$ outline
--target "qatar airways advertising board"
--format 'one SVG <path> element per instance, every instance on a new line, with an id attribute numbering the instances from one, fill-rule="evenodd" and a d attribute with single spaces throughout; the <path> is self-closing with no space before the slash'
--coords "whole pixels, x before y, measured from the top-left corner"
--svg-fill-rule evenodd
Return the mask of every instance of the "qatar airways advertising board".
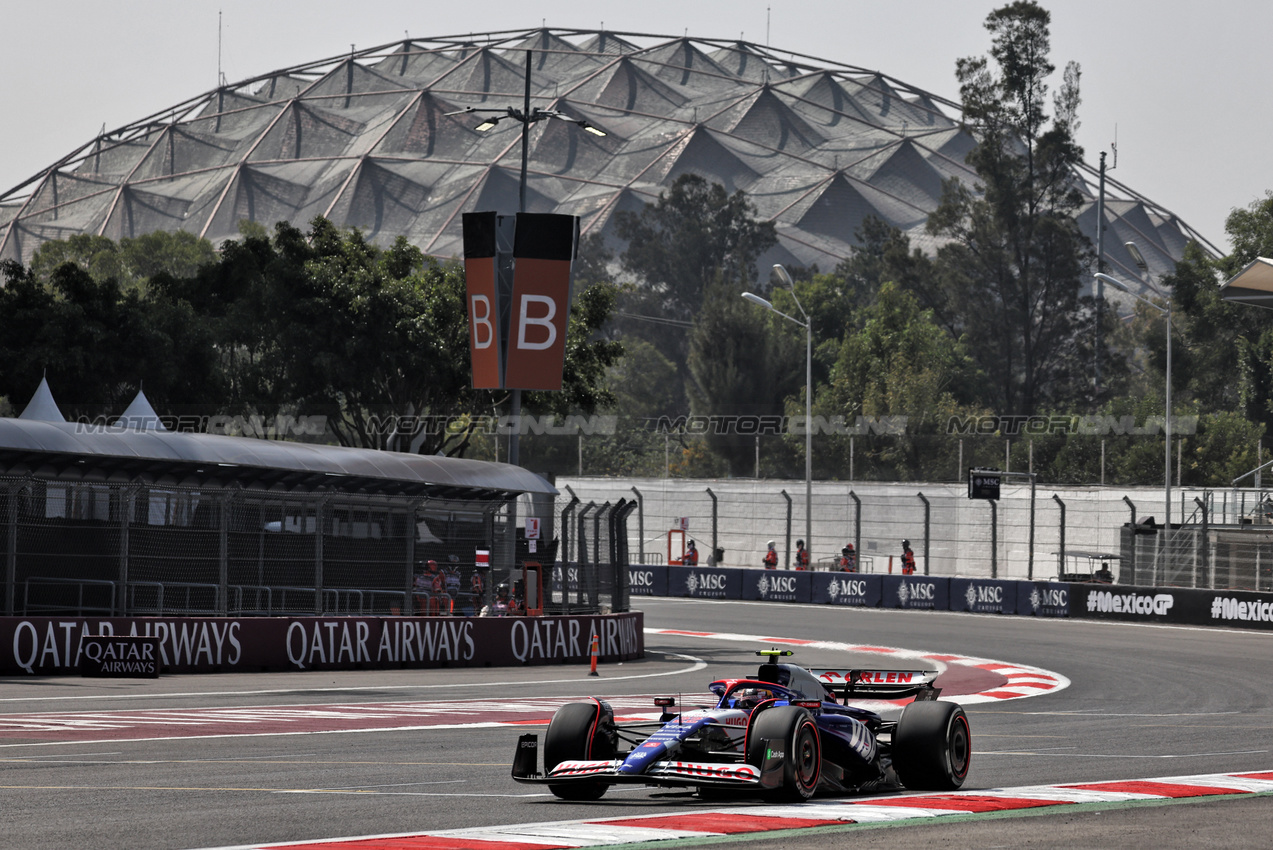
<path id="1" fill-rule="evenodd" d="M 102 660 L 101 635 L 151 638 L 157 646 L 160 673 L 251 672 L 266 670 L 313 670 L 507 666 L 576 663 L 589 663 L 592 637 L 597 636 L 600 662 L 626 661 L 644 656 L 642 612 L 609 615 L 525 617 L 429 617 L 183 618 L 0 617 L 0 675 L 79 675 L 86 662 Z"/>

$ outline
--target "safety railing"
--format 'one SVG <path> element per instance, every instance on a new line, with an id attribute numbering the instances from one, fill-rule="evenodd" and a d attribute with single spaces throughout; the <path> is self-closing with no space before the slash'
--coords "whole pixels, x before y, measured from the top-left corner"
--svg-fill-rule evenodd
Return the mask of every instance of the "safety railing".
<path id="1" fill-rule="evenodd" d="M 42 612 L 75 614 L 79 616 L 90 615 L 110 615 L 114 613 L 116 583 L 112 581 L 32 576 L 23 581 L 22 613 L 28 615 Z"/>

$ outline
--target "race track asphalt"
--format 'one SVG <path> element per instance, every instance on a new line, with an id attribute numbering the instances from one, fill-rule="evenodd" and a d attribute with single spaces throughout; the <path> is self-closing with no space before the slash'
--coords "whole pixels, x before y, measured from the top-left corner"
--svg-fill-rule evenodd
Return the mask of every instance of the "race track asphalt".
<path id="1" fill-rule="evenodd" d="M 158 680 L 0 678 L 0 848 L 203 848 L 687 811 L 707 804 L 685 793 L 639 787 L 614 789 L 596 804 L 566 803 L 508 778 L 515 740 L 563 697 L 701 694 L 712 679 L 755 667 L 756 636 L 894 647 L 1007 661 L 1057 672 L 1071 685 L 1043 696 L 968 705 L 975 755 L 966 790 L 1273 769 L 1273 635 L 1233 630 L 1193 629 L 978 615 L 656 599 L 638 601 L 648 629 L 739 635 L 736 639 L 648 633 L 646 660 L 602 666 L 596 679 L 581 667 L 166 676 Z M 955 847 L 1263 847 L 1273 845 L 1273 799 L 1265 795 L 1135 806 L 1092 806 L 881 827 L 831 827 L 835 835 L 787 833 L 714 841 L 711 847 L 826 847 L 829 841 L 861 848 L 936 842 Z M 813 645 L 797 648 L 794 661 L 815 667 L 878 666 L 878 658 Z"/>

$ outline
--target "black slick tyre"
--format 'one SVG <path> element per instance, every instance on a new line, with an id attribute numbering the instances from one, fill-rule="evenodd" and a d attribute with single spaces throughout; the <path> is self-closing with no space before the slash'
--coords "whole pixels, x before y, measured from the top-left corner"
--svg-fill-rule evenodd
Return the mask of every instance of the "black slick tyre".
<path id="1" fill-rule="evenodd" d="M 781 786 L 769 792 L 774 799 L 787 802 L 798 802 L 810 799 L 818 788 L 822 760 L 820 739 L 815 719 L 807 710 L 793 706 L 779 706 L 762 711 L 754 720 L 748 734 L 747 762 L 762 769 L 771 751 L 781 747 L 783 755 L 782 778 Z"/>
<path id="2" fill-rule="evenodd" d="M 893 767 L 906 789 L 938 791 L 959 789 L 967 777 L 972 752 L 970 728 L 965 712 L 956 703 L 937 701 L 924 701 L 910 703 L 904 709 L 892 737 L 892 751 Z"/>
<path id="3" fill-rule="evenodd" d="M 593 701 L 566 704 L 556 711 L 545 734 L 544 751 L 544 768 L 547 773 L 563 761 L 605 759 L 613 758 L 614 747 L 606 728 L 609 718 L 602 712 L 600 703 Z M 607 783 L 599 781 L 575 781 L 548 784 L 549 790 L 558 798 L 574 801 L 590 801 L 600 799 L 609 787 Z"/>

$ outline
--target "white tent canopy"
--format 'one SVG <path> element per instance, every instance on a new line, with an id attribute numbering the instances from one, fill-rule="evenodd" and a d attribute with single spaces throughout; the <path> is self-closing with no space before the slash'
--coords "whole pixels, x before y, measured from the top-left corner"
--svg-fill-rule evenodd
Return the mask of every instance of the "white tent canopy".
<path id="1" fill-rule="evenodd" d="M 119 418 L 112 423 L 113 427 L 128 428 L 143 430 L 168 431 L 146 397 L 143 391 L 139 389 L 138 394 Z"/>
<path id="2" fill-rule="evenodd" d="M 43 378 L 28 404 L 18 418 L 31 421 L 40 421 L 63 422 L 67 421 L 58 407 L 53 397 L 46 378 Z"/>
<path id="3" fill-rule="evenodd" d="M 1259 257 L 1223 284 L 1219 290 L 1222 300 L 1273 309 L 1273 259 Z"/>

